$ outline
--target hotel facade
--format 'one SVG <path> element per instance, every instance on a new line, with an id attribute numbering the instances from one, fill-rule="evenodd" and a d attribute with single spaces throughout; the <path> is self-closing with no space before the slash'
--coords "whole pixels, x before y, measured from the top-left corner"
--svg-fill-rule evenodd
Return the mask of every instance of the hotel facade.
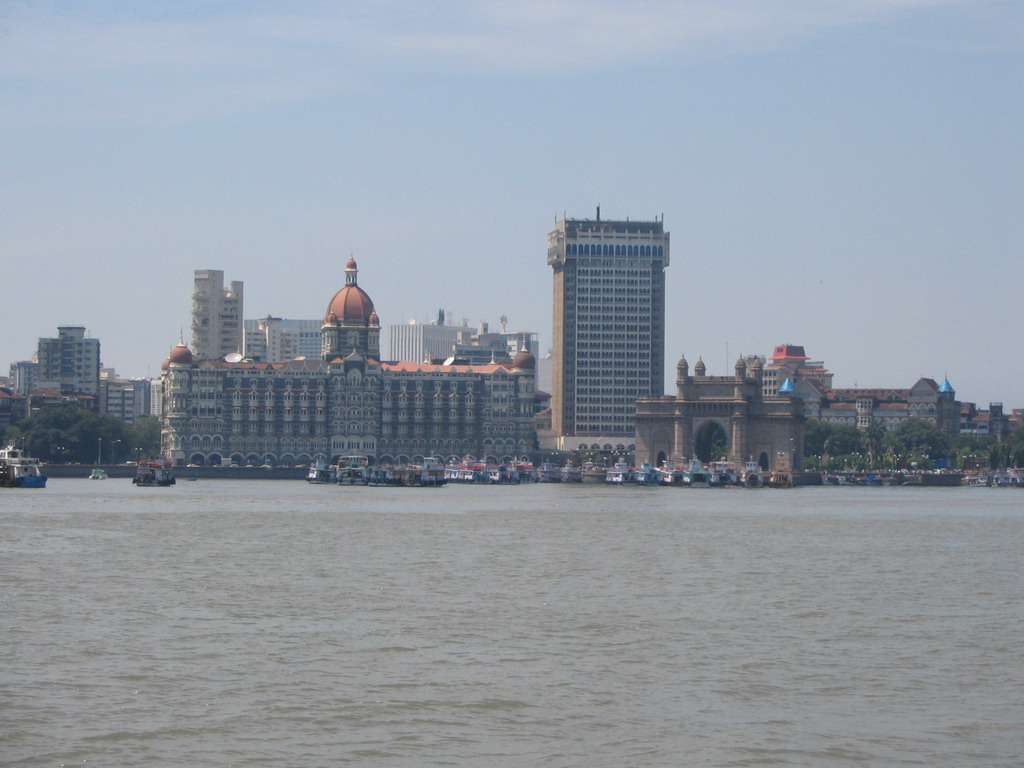
<path id="1" fill-rule="evenodd" d="M 200 359 L 182 343 L 172 349 L 162 368 L 162 453 L 176 464 L 301 466 L 319 459 L 330 461 L 346 455 L 363 455 L 378 463 L 404 463 L 435 455 L 449 461 L 467 456 L 497 462 L 528 458 L 537 445 L 533 409 L 536 358 L 524 351 L 512 359 L 480 365 L 380 361 L 380 322 L 371 299 L 358 285 L 356 261 L 349 259 L 345 269 L 345 284 L 329 302 L 321 328 L 322 345 L 320 359 L 299 359 L 276 363 Z"/>

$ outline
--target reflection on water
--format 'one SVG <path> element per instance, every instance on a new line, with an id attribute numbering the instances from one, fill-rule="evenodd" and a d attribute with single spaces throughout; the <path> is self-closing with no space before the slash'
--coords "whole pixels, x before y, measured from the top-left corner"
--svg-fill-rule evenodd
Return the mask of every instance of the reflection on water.
<path id="1" fill-rule="evenodd" d="M 1022 701 L 1024 494 L 1012 489 L 807 488 L 787 491 L 661 489 L 550 485 L 408 489 L 315 486 L 289 481 L 200 481 L 167 488 L 136 488 L 127 480 L 54 480 L 47 489 L 0 492 L 0 630 L 0 750 L 6 765 L 104 765 L 668 766 L 1019 765 Z"/>

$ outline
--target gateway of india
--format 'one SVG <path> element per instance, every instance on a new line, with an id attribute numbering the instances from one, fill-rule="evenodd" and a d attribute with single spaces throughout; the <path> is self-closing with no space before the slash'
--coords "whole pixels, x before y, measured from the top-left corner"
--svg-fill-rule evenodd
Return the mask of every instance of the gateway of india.
<path id="1" fill-rule="evenodd" d="M 328 302 L 321 328 L 320 359 L 294 359 L 278 363 L 246 361 L 239 353 L 199 360 L 181 340 L 162 364 L 163 423 L 161 437 L 163 455 L 178 465 L 293 466 L 357 455 L 379 463 L 406 463 L 433 456 L 455 461 L 467 455 L 497 463 L 529 459 L 535 447 L 536 435 L 533 412 L 536 360 L 532 353 L 523 350 L 513 358 L 476 366 L 454 359 L 442 364 L 380 361 L 380 322 L 369 295 L 358 286 L 356 261 L 347 260 L 344 285 Z"/>

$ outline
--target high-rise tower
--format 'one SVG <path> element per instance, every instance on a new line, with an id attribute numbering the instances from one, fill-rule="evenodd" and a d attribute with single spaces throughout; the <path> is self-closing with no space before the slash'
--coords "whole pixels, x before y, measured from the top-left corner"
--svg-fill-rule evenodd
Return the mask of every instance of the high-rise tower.
<path id="1" fill-rule="evenodd" d="M 548 263 L 553 267 L 553 347 L 552 426 L 560 448 L 570 450 L 583 446 L 632 444 L 635 436 L 635 402 L 638 397 L 662 395 L 664 383 L 665 271 L 669 264 L 669 233 L 664 230 L 663 221 L 601 221 L 599 207 L 596 219 L 561 219 L 548 237 Z"/>
<path id="2" fill-rule="evenodd" d="M 192 321 L 192 352 L 197 359 L 217 359 L 231 353 L 241 353 L 243 349 L 243 282 L 233 280 L 228 288 L 224 288 L 224 273 L 219 270 L 195 270 Z"/>

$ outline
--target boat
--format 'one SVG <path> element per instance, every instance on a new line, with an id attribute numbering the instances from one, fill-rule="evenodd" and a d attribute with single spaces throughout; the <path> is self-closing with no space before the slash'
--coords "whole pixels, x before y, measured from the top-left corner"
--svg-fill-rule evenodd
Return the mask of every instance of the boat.
<path id="1" fill-rule="evenodd" d="M 562 478 L 564 482 L 571 483 L 583 483 L 583 468 L 570 465 L 566 465 L 562 471 Z"/>
<path id="2" fill-rule="evenodd" d="M 330 465 L 323 459 L 318 459 L 310 465 L 306 478 L 308 483 L 317 484 L 332 484 L 336 482 L 336 471 L 335 467 Z"/>
<path id="3" fill-rule="evenodd" d="M 766 482 L 767 485 L 772 488 L 791 488 L 795 485 L 792 474 L 789 469 L 783 468 L 777 468 L 772 470 Z"/>
<path id="4" fill-rule="evenodd" d="M 483 462 L 475 461 L 472 457 L 466 456 L 462 461 L 457 464 L 451 464 L 445 467 L 445 474 L 448 481 L 455 483 L 484 483 L 488 481 L 486 473 L 487 465 Z"/>
<path id="5" fill-rule="evenodd" d="M 710 473 L 705 470 L 700 460 L 695 458 L 690 461 L 689 467 L 683 472 L 682 483 L 683 486 L 693 488 L 706 488 L 710 487 Z"/>
<path id="6" fill-rule="evenodd" d="M 520 484 L 521 479 L 514 465 L 510 466 L 502 464 L 503 465 L 492 466 L 487 469 L 486 475 L 488 484 Z"/>
<path id="7" fill-rule="evenodd" d="M 30 456 L 22 450 L 17 448 L 13 445 L 9 445 L 5 448 L 0 450 L 0 487 L 43 488 L 46 484 L 47 478 L 43 475 L 39 460 Z"/>
<path id="8" fill-rule="evenodd" d="M 335 470 L 336 482 L 340 485 L 367 485 L 369 480 L 369 457 L 359 455 L 341 456 Z"/>
<path id="9" fill-rule="evenodd" d="M 761 488 L 765 486 L 765 479 L 760 465 L 754 461 L 749 461 L 745 463 L 740 475 L 740 481 L 743 486 L 747 488 Z"/>
<path id="10" fill-rule="evenodd" d="M 686 468 L 682 463 L 669 459 L 664 462 L 659 468 L 662 485 L 677 486 L 683 484 Z"/>
<path id="11" fill-rule="evenodd" d="M 662 476 L 659 470 L 649 463 L 643 462 L 640 467 L 634 471 L 635 482 L 639 485 L 656 487 L 662 485 Z"/>
<path id="12" fill-rule="evenodd" d="M 176 481 L 171 468 L 171 461 L 162 458 L 153 460 L 142 461 L 138 462 L 136 475 L 131 482 L 136 485 L 146 487 L 163 487 L 175 485 Z"/>
<path id="13" fill-rule="evenodd" d="M 559 483 L 563 481 L 563 468 L 555 465 L 549 462 L 543 462 L 538 469 L 538 476 L 539 482 L 546 483 Z"/>
<path id="14" fill-rule="evenodd" d="M 88 479 L 95 480 L 101 480 L 108 479 L 108 473 L 103 469 L 98 467 L 93 469 Z"/>
<path id="15" fill-rule="evenodd" d="M 636 482 L 636 474 L 626 461 L 617 461 L 612 467 L 607 469 L 605 476 L 605 482 L 611 484 L 618 485 L 631 484 Z"/>
<path id="16" fill-rule="evenodd" d="M 708 469 L 709 475 L 709 485 L 712 487 L 726 487 L 740 484 L 739 475 L 733 462 L 721 460 L 711 462 Z"/>
<path id="17" fill-rule="evenodd" d="M 433 457 L 425 457 L 422 463 L 409 465 L 404 476 L 404 485 L 416 487 L 440 487 L 446 484 L 447 480 L 444 466 L 440 459 Z"/>

